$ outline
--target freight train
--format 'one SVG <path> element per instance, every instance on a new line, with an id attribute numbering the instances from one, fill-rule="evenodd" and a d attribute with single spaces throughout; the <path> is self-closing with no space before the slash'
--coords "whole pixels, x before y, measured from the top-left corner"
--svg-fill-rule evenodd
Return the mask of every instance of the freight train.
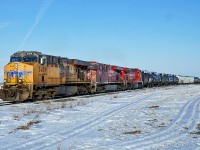
<path id="1" fill-rule="evenodd" d="M 35 100 L 52 99 L 56 96 L 63 96 L 61 97 L 76 95 L 107 92 L 125 90 L 129 90 L 146 87 L 161 86 L 181 84 L 200 83 L 200 79 L 198 77 L 180 76 L 173 75 L 169 74 L 164 74 L 153 72 L 141 71 L 140 69 L 123 67 L 95 62 L 84 61 L 76 59 L 71 59 L 64 57 L 48 55 L 35 51 L 19 51 L 10 56 L 10 61 L 4 68 L 4 81 L 2 89 L 0 89 L 0 99 L 5 101 L 18 102 L 22 102 L 28 100 Z"/>

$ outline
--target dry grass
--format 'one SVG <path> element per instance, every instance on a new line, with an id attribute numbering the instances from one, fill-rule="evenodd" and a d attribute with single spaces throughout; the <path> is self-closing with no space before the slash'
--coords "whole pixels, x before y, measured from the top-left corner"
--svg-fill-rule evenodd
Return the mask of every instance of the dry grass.
<path id="1" fill-rule="evenodd" d="M 36 125 L 34 124 L 39 124 L 41 121 L 39 119 L 35 119 L 30 121 L 29 122 L 22 126 L 19 126 L 19 127 L 15 129 L 15 131 L 18 130 L 29 130 L 31 126 Z"/>
<path id="2" fill-rule="evenodd" d="M 58 100 L 54 100 L 54 102 L 63 102 L 74 101 L 78 99 L 70 98 L 63 98 L 65 99 Z"/>
<path id="3" fill-rule="evenodd" d="M 191 134 L 196 134 L 200 135 L 200 127 L 200 123 L 198 123 L 196 127 L 197 130 L 199 130 L 199 131 L 195 131 L 190 133 Z"/>
<path id="4" fill-rule="evenodd" d="M 118 96 L 116 95 L 114 95 L 113 98 L 118 98 Z"/>
<path id="5" fill-rule="evenodd" d="M 132 131 L 130 132 L 125 132 L 122 134 L 141 134 L 141 131 Z"/>
<path id="6" fill-rule="evenodd" d="M 196 131 L 194 132 L 189 133 L 191 134 L 196 134 L 200 135 L 200 131 Z"/>
<path id="7" fill-rule="evenodd" d="M 37 110 L 36 107 L 34 108 L 27 108 L 23 114 L 25 116 L 35 113 L 41 112 Z"/>
<path id="8" fill-rule="evenodd" d="M 38 101 L 34 102 L 34 104 L 51 104 L 53 102 L 49 101 Z"/>
<path id="9" fill-rule="evenodd" d="M 64 107 L 65 109 L 67 105 L 66 102 L 62 102 L 61 105 L 62 110 Z"/>
<path id="10" fill-rule="evenodd" d="M 151 106 L 148 108 L 159 108 L 159 106 Z"/>
<path id="11" fill-rule="evenodd" d="M 19 116 L 20 115 L 15 114 L 14 116 L 13 114 L 13 119 L 16 120 L 18 120 Z"/>
<path id="12" fill-rule="evenodd" d="M 69 107 L 70 108 L 71 108 L 75 107 L 72 102 Z"/>
<path id="13" fill-rule="evenodd" d="M 47 111 L 51 111 L 56 109 L 54 108 L 50 105 L 48 105 L 46 109 Z"/>
<path id="14" fill-rule="evenodd" d="M 24 116 L 28 116 L 34 113 L 37 113 L 38 115 L 43 112 L 42 110 L 38 110 L 35 108 L 27 108 L 27 110 L 26 108 L 22 114 L 14 114 L 13 117 L 14 120 L 18 120 L 20 118 Z"/>

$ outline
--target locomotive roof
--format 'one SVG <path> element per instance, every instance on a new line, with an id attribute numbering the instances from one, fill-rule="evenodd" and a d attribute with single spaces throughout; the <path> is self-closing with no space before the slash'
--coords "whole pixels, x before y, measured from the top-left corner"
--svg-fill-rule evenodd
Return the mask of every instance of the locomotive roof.
<path id="1" fill-rule="evenodd" d="M 16 56 L 21 56 L 22 57 L 26 55 L 33 55 L 40 56 L 38 55 L 43 56 L 48 56 L 46 57 L 50 56 L 54 57 L 61 58 L 60 56 L 57 56 L 44 54 L 38 51 L 17 51 L 17 52 L 11 55 L 11 57 Z M 69 59 L 66 57 L 62 57 L 64 59 Z"/>
<path id="2" fill-rule="evenodd" d="M 89 62 L 76 59 L 68 59 L 68 63 L 71 64 L 83 66 L 89 66 L 91 64 Z"/>
<path id="3" fill-rule="evenodd" d="M 38 56 L 36 55 L 40 55 L 43 53 L 36 51 L 19 51 L 11 55 L 11 57 L 23 57 L 27 55 Z"/>
<path id="4" fill-rule="evenodd" d="M 18 51 L 12 55 L 19 54 L 39 54 L 37 55 L 42 54 L 42 53 L 38 51 Z"/>

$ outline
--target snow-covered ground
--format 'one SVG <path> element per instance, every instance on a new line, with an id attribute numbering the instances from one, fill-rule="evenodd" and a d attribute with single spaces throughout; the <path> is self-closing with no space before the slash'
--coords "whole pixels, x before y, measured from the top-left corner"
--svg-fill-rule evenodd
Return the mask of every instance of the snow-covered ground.
<path id="1" fill-rule="evenodd" d="M 86 96 L 80 97 L 67 98 L 63 100 L 54 102 L 47 101 L 43 102 L 27 103 L 3 106 L 0 106 L 0 149 L 17 149 L 21 150 L 34 149 L 59 149 L 63 150 L 74 149 L 95 149 L 99 150 L 110 149 L 170 149 L 200 149 L 200 85 L 181 85 L 179 86 L 172 86 L 159 88 L 145 89 L 115 93 L 111 93 L 100 96 L 90 97 Z"/>

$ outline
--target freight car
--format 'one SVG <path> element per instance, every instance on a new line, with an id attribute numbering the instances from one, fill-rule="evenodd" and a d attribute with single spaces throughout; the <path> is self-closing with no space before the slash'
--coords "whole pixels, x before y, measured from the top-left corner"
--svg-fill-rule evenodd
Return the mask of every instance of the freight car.
<path id="1" fill-rule="evenodd" d="M 179 82 L 179 78 L 175 75 L 170 75 L 172 74 L 169 75 L 168 73 L 168 85 L 177 85 Z"/>
<path id="2" fill-rule="evenodd" d="M 174 76 L 174 85 L 178 85 L 179 81 L 179 79 L 175 74 Z"/>
<path id="3" fill-rule="evenodd" d="M 178 80 L 178 84 L 193 84 L 194 82 L 194 77 L 190 76 L 184 76 L 178 75 L 177 77 L 179 81 Z"/>
<path id="4" fill-rule="evenodd" d="M 143 85 L 145 87 L 152 87 L 153 85 L 153 75 L 150 73 L 146 71 L 142 71 L 142 75 Z"/>
<path id="5" fill-rule="evenodd" d="M 160 86 L 162 83 L 162 79 L 160 74 L 154 72 L 152 73 L 153 77 L 153 85 L 156 86 Z"/>
<path id="6" fill-rule="evenodd" d="M 200 82 L 200 78 L 198 77 L 194 77 L 194 82 L 195 84 L 199 84 Z"/>
<path id="7" fill-rule="evenodd" d="M 161 78 L 161 84 L 164 86 L 168 85 L 169 81 L 169 79 L 168 74 L 160 74 Z"/>
<path id="8" fill-rule="evenodd" d="M 142 87 L 142 80 L 141 71 L 138 69 L 134 69 L 121 67 L 98 63 L 99 62 L 89 62 L 75 59 L 71 59 L 65 58 L 58 56 L 54 56 L 43 54 L 39 52 L 33 51 L 20 51 L 10 56 L 10 61 L 4 68 L 4 82 L 3 89 L 0 90 L 0 98 L 6 101 L 18 102 L 19 101 L 24 101 L 28 99 L 38 100 L 52 98 L 56 96 L 66 96 L 79 94 L 98 93 L 102 92 L 124 90 L 128 89 L 132 89 Z"/>

